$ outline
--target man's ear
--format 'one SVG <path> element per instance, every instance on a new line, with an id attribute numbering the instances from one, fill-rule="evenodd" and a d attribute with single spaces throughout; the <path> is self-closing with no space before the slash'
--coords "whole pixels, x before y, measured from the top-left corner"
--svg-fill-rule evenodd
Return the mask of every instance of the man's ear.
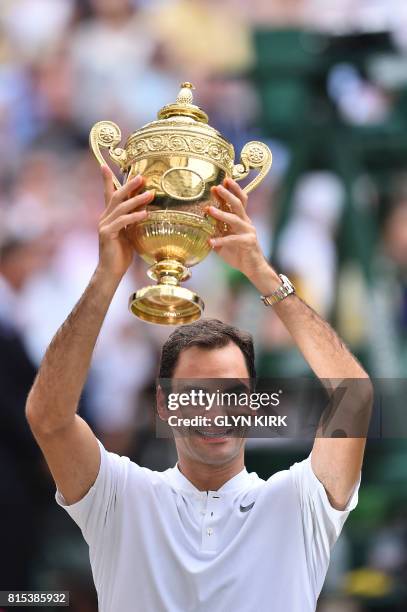
<path id="1" fill-rule="evenodd" d="M 160 419 L 164 421 L 168 421 L 169 416 L 169 412 L 167 406 L 167 398 L 165 393 L 160 385 L 157 385 L 156 392 L 156 397 L 157 411 Z"/>

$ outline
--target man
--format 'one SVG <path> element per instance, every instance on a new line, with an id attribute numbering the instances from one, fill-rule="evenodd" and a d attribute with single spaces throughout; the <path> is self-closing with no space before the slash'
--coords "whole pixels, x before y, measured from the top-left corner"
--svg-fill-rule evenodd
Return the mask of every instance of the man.
<path id="1" fill-rule="evenodd" d="M 92 352 L 112 297 L 132 260 L 133 251 L 122 232 L 123 228 L 146 218 L 146 206 L 155 197 L 152 192 L 143 192 L 143 178 L 137 177 L 114 193 L 111 171 L 103 167 L 106 207 L 99 224 L 100 252 L 99 263 L 87 289 L 50 344 L 27 402 L 27 417 L 35 437 L 41 447 L 57 485 L 57 500 L 79 525 L 90 548 L 90 556 L 101 612 L 149 612 L 236 611 L 311 612 L 315 607 L 327 569 L 331 549 L 350 510 L 355 507 L 365 442 L 365 438 L 316 438 L 311 457 L 264 481 L 244 469 L 244 440 L 234 436 L 212 437 L 204 432 L 175 437 L 178 455 L 178 465 L 160 474 L 141 467 L 124 458 L 107 452 L 75 410 L 87 375 Z M 367 375 L 332 329 L 296 296 L 288 282 L 282 280 L 264 258 L 258 244 L 255 229 L 246 213 L 247 198 L 236 182 L 226 179 L 223 185 L 213 188 L 213 197 L 229 206 L 230 213 L 208 206 L 208 213 L 231 228 L 227 236 L 210 240 L 212 246 L 226 262 L 243 272 L 263 296 L 269 296 L 278 314 L 319 379 L 368 379 Z M 178 328 L 164 344 L 159 376 L 174 379 L 246 379 L 254 377 L 253 347 L 250 336 L 217 321 L 205 321 Z M 165 415 L 164 391 L 158 386 L 157 401 L 160 414 Z M 366 407 L 370 400 L 369 393 L 360 400 Z"/>

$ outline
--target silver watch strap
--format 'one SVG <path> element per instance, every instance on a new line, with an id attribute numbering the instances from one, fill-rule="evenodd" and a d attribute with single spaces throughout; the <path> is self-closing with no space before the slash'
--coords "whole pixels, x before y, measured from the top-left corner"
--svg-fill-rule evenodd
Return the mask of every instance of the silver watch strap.
<path id="1" fill-rule="evenodd" d="M 281 279 L 282 283 L 280 287 L 269 296 L 261 296 L 261 299 L 266 306 L 271 306 L 281 301 L 291 294 L 295 293 L 295 287 L 287 277 L 283 274 L 279 274 L 279 278 Z"/>

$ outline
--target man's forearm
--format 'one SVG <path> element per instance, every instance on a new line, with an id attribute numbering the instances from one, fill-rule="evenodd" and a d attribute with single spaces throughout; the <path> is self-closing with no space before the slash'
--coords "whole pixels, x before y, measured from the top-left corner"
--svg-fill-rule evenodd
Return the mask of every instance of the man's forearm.
<path id="1" fill-rule="evenodd" d="M 272 307 L 287 329 L 309 365 L 321 382 L 332 399 L 321 417 L 317 436 L 328 437 L 339 434 L 358 439 L 362 442 L 368 431 L 372 400 L 372 387 L 368 375 L 329 324 L 325 321 L 296 295 L 293 293 Z M 252 281 L 263 295 L 271 295 L 281 284 L 281 280 L 272 268 L 268 266 L 262 273 L 255 276 Z M 345 498 L 348 493 L 345 486 Z M 346 380 L 346 386 L 341 384 Z M 331 492 L 335 489 L 331 486 Z"/>
<path id="2" fill-rule="evenodd" d="M 324 379 L 366 378 L 366 374 L 362 367 L 340 339 L 331 326 L 297 296 L 294 293 L 272 307 L 286 327 L 304 357 L 318 378 Z M 276 272 L 269 266 L 265 266 L 254 274 L 250 280 L 262 295 L 270 295 L 281 285 L 281 281 Z"/>
<path id="3" fill-rule="evenodd" d="M 74 417 L 87 376 L 95 344 L 108 309 L 117 288 L 119 281 L 97 268 L 80 300 L 56 334 L 46 352 L 27 402 L 27 416 L 32 426 L 51 433 L 68 425 Z"/>

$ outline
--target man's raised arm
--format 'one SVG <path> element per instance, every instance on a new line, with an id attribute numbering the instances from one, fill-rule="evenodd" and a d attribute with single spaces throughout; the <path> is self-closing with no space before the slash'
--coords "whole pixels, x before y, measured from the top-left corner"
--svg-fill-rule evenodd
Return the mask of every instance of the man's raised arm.
<path id="1" fill-rule="evenodd" d="M 282 321 L 309 365 L 332 395 L 343 380 L 349 387 L 350 394 L 339 404 L 328 432 L 321 424 L 314 443 L 311 460 L 314 473 L 324 486 L 332 505 L 338 509 L 345 509 L 358 479 L 362 464 L 372 401 L 372 387 L 369 377 L 332 328 L 296 295 L 292 294 L 273 306 L 274 310 Z M 229 227 L 229 235 L 211 240 L 212 246 L 226 262 L 243 272 L 262 295 L 269 296 L 281 286 L 282 282 L 279 276 L 266 261 L 259 246 L 254 226 L 246 212 L 247 196 L 236 182 L 226 178 L 224 185 L 211 188 L 218 202 L 224 203 L 229 207 L 230 213 L 213 207 L 208 208 L 208 213 Z M 335 431 L 344 430 L 343 423 L 355 433 L 355 437 L 336 437 Z"/>
<path id="2" fill-rule="evenodd" d="M 56 334 L 47 350 L 27 400 L 26 415 L 33 434 L 42 450 L 57 486 L 68 504 L 77 502 L 84 496 L 96 480 L 100 464 L 100 454 L 96 438 L 86 422 L 76 414 L 79 401 L 87 376 L 94 348 L 106 314 L 120 281 L 130 265 L 133 257 L 133 250 L 122 231 L 125 226 L 139 222 L 146 217 L 145 207 L 153 198 L 153 192 L 139 193 L 143 186 L 143 177 L 137 177 L 115 192 L 110 169 L 104 165 L 102 171 L 104 182 L 106 207 L 99 222 L 99 263 L 86 290 L 73 310 Z"/>
<path id="3" fill-rule="evenodd" d="M 275 305 L 276 312 L 284 324 L 311 368 L 332 395 L 331 405 L 334 409 L 323 414 L 314 443 L 311 458 L 313 471 L 319 480 L 323 483 L 331 503 L 335 508 L 340 510 L 346 507 L 358 479 L 362 465 L 372 405 L 372 385 L 366 372 L 331 327 L 297 296 L 293 295 Z"/>

